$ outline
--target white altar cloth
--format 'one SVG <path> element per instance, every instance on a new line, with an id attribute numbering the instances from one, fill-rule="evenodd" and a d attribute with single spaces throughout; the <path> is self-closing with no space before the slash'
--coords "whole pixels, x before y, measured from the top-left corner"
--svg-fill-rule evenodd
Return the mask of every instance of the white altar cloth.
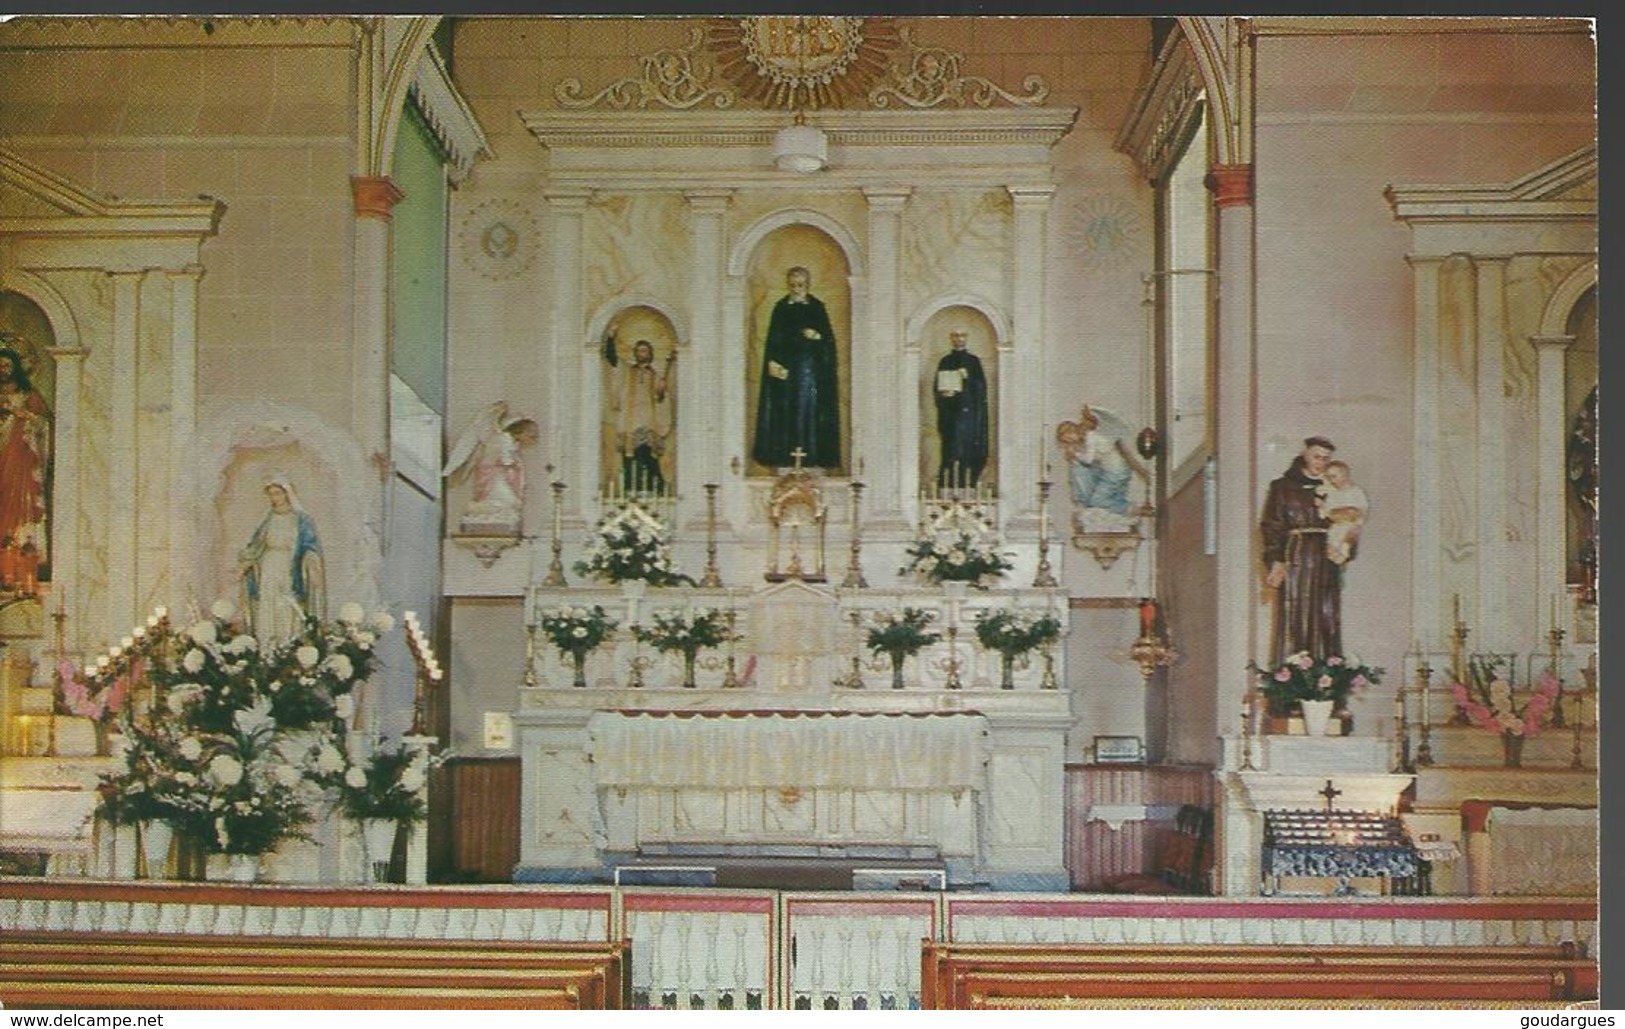
<path id="1" fill-rule="evenodd" d="M 856 790 L 985 790 L 990 747 L 987 719 L 975 713 L 873 713 L 805 711 L 748 711 L 704 712 L 595 712 L 587 722 L 588 748 L 598 786 L 731 789 L 818 788 Z"/>
<path id="2" fill-rule="evenodd" d="M 1525 808 L 1493 807 L 1485 823 L 1489 841 L 1488 893 L 1495 895 L 1595 895 L 1598 888 L 1598 821 L 1596 808 Z"/>

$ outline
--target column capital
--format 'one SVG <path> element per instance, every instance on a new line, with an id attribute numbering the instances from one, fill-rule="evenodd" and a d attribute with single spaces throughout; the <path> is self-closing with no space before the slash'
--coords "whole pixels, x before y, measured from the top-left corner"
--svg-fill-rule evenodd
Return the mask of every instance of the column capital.
<path id="1" fill-rule="evenodd" d="M 865 186 L 862 191 L 871 210 L 889 213 L 897 213 L 902 210 L 913 191 L 913 187 L 903 186 Z"/>
<path id="2" fill-rule="evenodd" d="M 1035 185 L 1025 186 L 1007 185 L 1006 189 L 1018 209 L 1023 208 L 1047 208 L 1053 198 L 1056 191 L 1055 187 L 1050 185 Z"/>
<path id="3" fill-rule="evenodd" d="M 731 188 L 711 188 L 684 191 L 685 200 L 694 211 L 702 213 L 723 213 L 729 206 L 736 191 Z"/>
<path id="4" fill-rule="evenodd" d="M 558 190 L 545 192 L 543 196 L 549 207 L 557 211 L 569 213 L 579 213 L 584 212 L 591 198 L 592 194 L 590 190 Z"/>
<path id="5" fill-rule="evenodd" d="M 1575 342 L 1576 337 L 1571 335 L 1549 336 L 1537 336 L 1528 337 L 1528 342 L 1538 351 L 1564 351 Z"/>
<path id="6" fill-rule="evenodd" d="M 200 264 L 190 264 L 179 268 L 167 268 L 163 270 L 165 275 L 173 279 L 190 279 L 195 282 L 201 279 L 206 273 L 205 267 Z"/>
<path id="7" fill-rule="evenodd" d="M 1254 204 L 1254 166 L 1250 164 L 1221 164 L 1212 166 L 1204 179 L 1204 185 L 1214 194 L 1214 202 L 1217 207 L 1250 206 Z"/>
<path id="8" fill-rule="evenodd" d="M 351 176 L 351 183 L 355 214 L 359 217 L 374 218 L 386 221 L 390 220 L 393 207 L 405 196 L 404 192 L 387 177 Z"/>

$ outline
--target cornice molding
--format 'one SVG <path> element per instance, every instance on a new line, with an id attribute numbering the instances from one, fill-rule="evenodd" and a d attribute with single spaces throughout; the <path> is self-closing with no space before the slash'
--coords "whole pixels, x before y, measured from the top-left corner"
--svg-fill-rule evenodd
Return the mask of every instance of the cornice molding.
<path id="1" fill-rule="evenodd" d="M 1199 68 L 1181 27 L 1170 33 L 1157 57 L 1147 80 L 1138 93 L 1127 117 L 1114 142 L 1116 149 L 1130 156 L 1148 179 L 1158 179 L 1166 172 L 1178 141 L 1186 137 L 1200 109 L 1203 85 Z"/>
<path id="2" fill-rule="evenodd" d="M 1426 185 L 1391 185 L 1383 192 L 1398 219 L 1412 224 L 1487 221 L 1595 221 L 1597 204 L 1594 198 L 1566 199 L 1563 194 L 1594 181 L 1598 173 L 1596 145 L 1588 145 L 1507 184 Z"/>
<path id="3" fill-rule="evenodd" d="M 183 202 L 131 201 L 95 195 L 59 175 L 32 164 L 9 150 L 0 149 L 0 186 L 14 188 L 61 212 L 58 216 L 0 218 L 0 233 L 46 237 L 184 237 L 200 240 L 215 233 L 227 206 L 221 201 L 208 197 Z"/>
<path id="4" fill-rule="evenodd" d="M 352 15 L 301 16 L 273 15 L 193 16 L 173 15 L 105 16 L 47 16 L 17 16 L 6 21 L 0 39 L 0 51 L 17 48 L 69 45 L 77 49 L 155 49 L 236 46 L 304 47 L 350 47 L 356 26 L 365 19 Z"/>
<path id="5" fill-rule="evenodd" d="M 453 83 L 436 47 L 431 44 L 425 47 L 416 67 L 408 95 L 422 114 L 447 156 L 452 184 L 459 184 L 469 175 L 478 159 L 492 156 L 487 140 L 474 114 Z"/>

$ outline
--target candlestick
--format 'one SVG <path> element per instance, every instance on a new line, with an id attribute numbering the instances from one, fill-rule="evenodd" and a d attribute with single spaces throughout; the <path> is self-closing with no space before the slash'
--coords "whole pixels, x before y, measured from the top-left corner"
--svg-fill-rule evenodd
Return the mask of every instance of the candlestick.
<path id="1" fill-rule="evenodd" d="M 706 495 L 707 517 L 707 557 L 706 566 L 699 586 L 716 588 L 723 585 L 716 562 L 716 495 L 720 485 L 716 483 L 706 483 L 702 485 Z"/>
<path id="2" fill-rule="evenodd" d="M 1255 703 L 1255 692 L 1253 687 L 1249 686 L 1244 692 L 1241 715 L 1243 744 L 1242 763 L 1239 770 L 1248 771 L 1256 770 L 1252 762 L 1253 711 Z"/>
<path id="3" fill-rule="evenodd" d="M 952 690 L 960 689 L 962 684 L 959 672 L 960 662 L 958 657 L 957 644 L 958 629 L 956 621 L 952 621 L 947 628 L 946 633 L 948 638 L 949 654 L 946 664 L 946 671 L 945 688 Z"/>
<path id="4" fill-rule="evenodd" d="M 1039 530 L 1038 546 L 1039 550 L 1039 559 L 1033 584 L 1035 588 L 1050 588 L 1058 585 L 1048 558 L 1049 532 L 1047 509 L 1050 490 L 1053 484 L 1049 481 L 1046 467 L 1044 478 L 1038 482 Z"/>
<path id="5" fill-rule="evenodd" d="M 562 544 L 562 500 L 566 485 L 560 481 L 555 481 L 549 485 L 553 495 L 552 537 L 550 544 L 552 556 L 547 574 L 541 584 L 548 587 L 563 587 L 567 585 L 561 560 Z"/>
<path id="6" fill-rule="evenodd" d="M 1433 764 L 1430 737 L 1431 732 L 1429 703 L 1431 668 L 1425 658 L 1417 669 L 1417 688 L 1421 697 L 1421 737 L 1415 760 L 1416 767 L 1426 767 Z"/>
<path id="7" fill-rule="evenodd" d="M 860 481 L 855 481 L 850 484 L 850 509 L 849 526 L 850 538 L 849 563 L 846 576 L 842 583 L 843 588 L 867 588 L 868 585 L 862 571 L 860 558 L 861 546 L 860 520 L 859 513 L 861 495 L 865 485 Z"/>

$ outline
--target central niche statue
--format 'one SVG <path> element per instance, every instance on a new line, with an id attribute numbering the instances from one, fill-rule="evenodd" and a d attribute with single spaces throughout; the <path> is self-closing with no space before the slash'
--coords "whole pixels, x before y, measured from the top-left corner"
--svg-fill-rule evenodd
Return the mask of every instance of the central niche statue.
<path id="1" fill-rule="evenodd" d="M 810 293 L 811 275 L 805 267 L 791 267 L 786 274 L 788 293 L 774 305 L 766 338 L 752 457 L 772 469 L 790 466 L 798 449 L 802 451 L 802 463 L 813 468 L 830 469 L 841 465 L 839 431 L 840 415 L 835 334 L 824 302 Z"/>

